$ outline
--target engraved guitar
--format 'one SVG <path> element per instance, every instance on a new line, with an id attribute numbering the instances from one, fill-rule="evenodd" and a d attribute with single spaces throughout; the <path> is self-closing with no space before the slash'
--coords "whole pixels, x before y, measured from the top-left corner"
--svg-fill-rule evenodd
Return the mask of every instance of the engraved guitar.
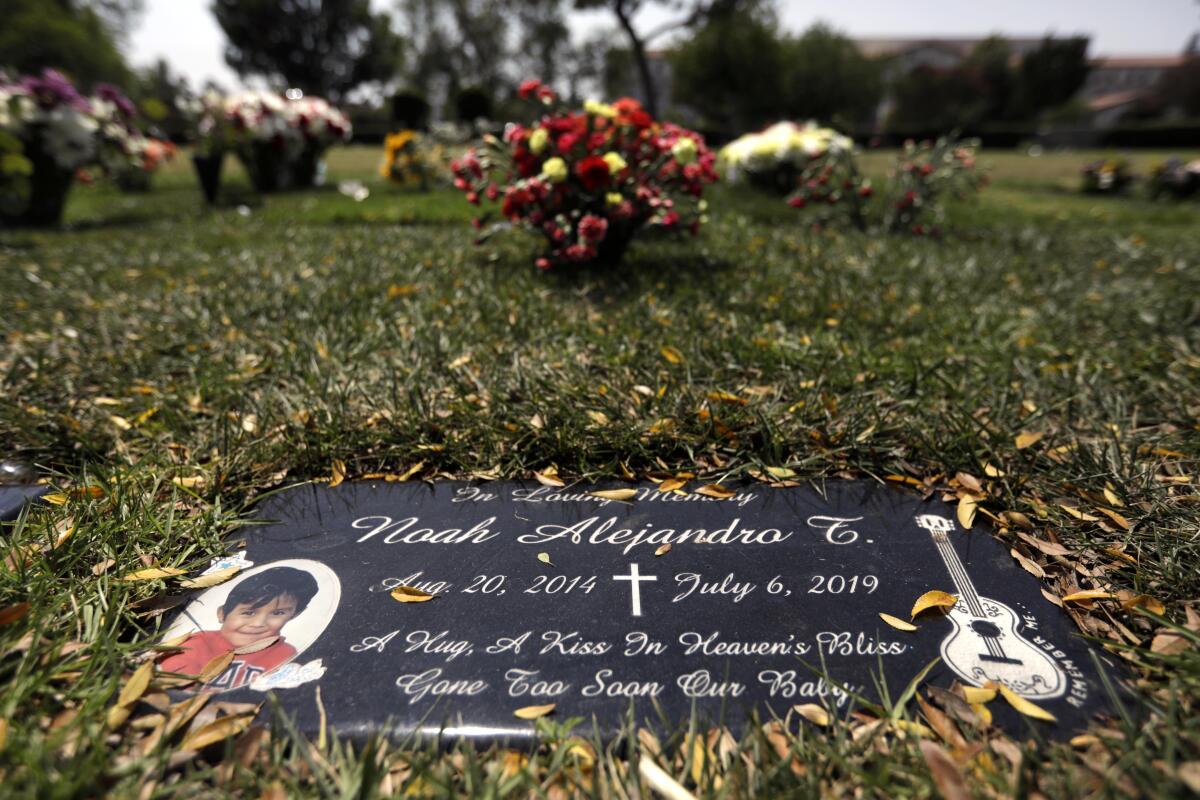
<path id="1" fill-rule="evenodd" d="M 943 660 L 963 681 L 979 686 L 990 680 L 1005 684 L 1017 694 L 1030 699 L 1053 699 L 1065 693 L 1067 681 L 1066 675 L 1046 653 L 1026 640 L 1018 631 L 1019 615 L 1002 603 L 979 595 L 947 535 L 954 527 L 952 520 L 936 515 L 919 515 L 916 523 L 929 531 L 957 589 L 958 601 L 947 614 L 955 629 L 943 642 L 940 649 Z"/>

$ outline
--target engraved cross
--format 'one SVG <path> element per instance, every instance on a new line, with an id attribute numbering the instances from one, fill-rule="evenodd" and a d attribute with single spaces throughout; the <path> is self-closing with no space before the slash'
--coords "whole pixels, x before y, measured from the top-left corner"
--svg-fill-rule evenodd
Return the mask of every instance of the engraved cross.
<path id="1" fill-rule="evenodd" d="M 632 616 L 638 617 L 642 616 L 641 600 L 640 593 L 640 581 L 656 581 L 657 577 L 653 575 L 643 576 L 639 575 L 638 566 L 636 563 L 630 563 L 630 573 L 627 575 L 614 575 L 613 579 L 619 581 L 630 581 L 631 588 Z"/>

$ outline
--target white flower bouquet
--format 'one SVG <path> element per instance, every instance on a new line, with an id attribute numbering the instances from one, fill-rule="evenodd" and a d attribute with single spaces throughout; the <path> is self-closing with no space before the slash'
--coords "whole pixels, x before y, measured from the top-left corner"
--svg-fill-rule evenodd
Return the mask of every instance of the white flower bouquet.
<path id="1" fill-rule="evenodd" d="M 804 125 L 788 122 L 777 123 L 760 132 L 746 134 L 725 146 L 719 153 L 718 164 L 727 179 L 735 181 L 743 180 L 782 192 L 789 192 L 794 189 L 796 179 L 812 161 L 829 153 L 853 150 L 854 144 L 850 138 L 831 128 L 821 127 L 811 121 Z"/>

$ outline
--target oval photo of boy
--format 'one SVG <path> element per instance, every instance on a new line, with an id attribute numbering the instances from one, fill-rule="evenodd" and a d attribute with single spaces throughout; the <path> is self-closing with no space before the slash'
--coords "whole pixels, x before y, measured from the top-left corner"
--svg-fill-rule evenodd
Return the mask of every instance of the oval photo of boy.
<path id="1" fill-rule="evenodd" d="M 164 634 L 164 640 L 189 636 L 180 646 L 181 650 L 161 660 L 160 666 L 163 671 L 197 676 L 215 658 L 232 651 L 234 659 L 222 673 L 205 684 L 204 689 L 224 691 L 240 688 L 294 660 L 319 638 L 329 623 L 340 602 L 340 582 L 333 570 L 320 562 L 304 559 L 287 559 L 249 568 L 226 583 L 210 588 L 189 603 Z"/>

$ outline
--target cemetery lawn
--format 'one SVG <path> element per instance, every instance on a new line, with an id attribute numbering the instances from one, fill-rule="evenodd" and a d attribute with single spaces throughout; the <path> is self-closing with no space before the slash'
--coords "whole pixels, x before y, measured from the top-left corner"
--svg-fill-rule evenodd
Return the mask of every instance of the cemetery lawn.
<path id="1" fill-rule="evenodd" d="M 40 465 L 60 501 L 33 511 L 0 542 L 0 773 L 6 795 L 49 797 L 110 792 L 124 796 L 372 796 L 381 789 L 428 795 L 637 797 L 635 758 L 652 758 L 657 745 L 634 737 L 611 746 L 568 738 L 568 706 L 540 722 L 546 744 L 529 754 L 439 752 L 403 747 L 355 750 L 330 736 L 309 748 L 283 727 L 231 736 L 194 756 L 186 752 L 187 720 L 165 732 L 112 711 L 158 624 L 153 599 L 178 592 L 179 579 L 121 580 L 149 564 L 199 572 L 258 495 L 296 482 L 383 473 L 415 479 L 524 478 L 553 467 L 564 480 L 693 474 L 688 484 L 849 476 L 892 482 L 911 491 L 978 493 L 977 525 L 990 522 L 1056 598 L 1093 588 L 1115 596 L 1066 604 L 1083 629 L 1128 666 L 1135 692 L 1121 714 L 1068 745 L 1043 742 L 1044 722 L 1013 738 L 952 719 L 893 685 L 895 723 L 838 722 L 792 739 L 768 727 L 734 742 L 683 728 L 661 743 L 660 765 L 699 796 L 953 796 L 960 779 L 974 796 L 1183 796 L 1200 789 L 1200 486 L 1200 235 L 1196 206 L 1078 195 L 1077 168 L 1095 155 L 985 154 L 996 180 L 976 202 L 954 208 L 941 240 L 810 231 L 782 204 L 723 186 L 711 193 L 711 224 L 697 241 L 640 241 L 619 270 L 535 273 L 536 242 L 514 233 L 473 247 L 466 204 L 450 189 L 423 195 L 389 188 L 376 178 L 377 149 L 334 152 L 330 181 L 364 180 L 372 195 L 360 204 L 332 189 L 257 199 L 231 164 L 229 204 L 205 211 L 187 165 L 178 162 L 142 197 L 93 186 L 74 190 L 65 231 L 0 231 L 0 458 L 16 455 Z M 192 723 L 212 721 L 213 704 Z"/>

